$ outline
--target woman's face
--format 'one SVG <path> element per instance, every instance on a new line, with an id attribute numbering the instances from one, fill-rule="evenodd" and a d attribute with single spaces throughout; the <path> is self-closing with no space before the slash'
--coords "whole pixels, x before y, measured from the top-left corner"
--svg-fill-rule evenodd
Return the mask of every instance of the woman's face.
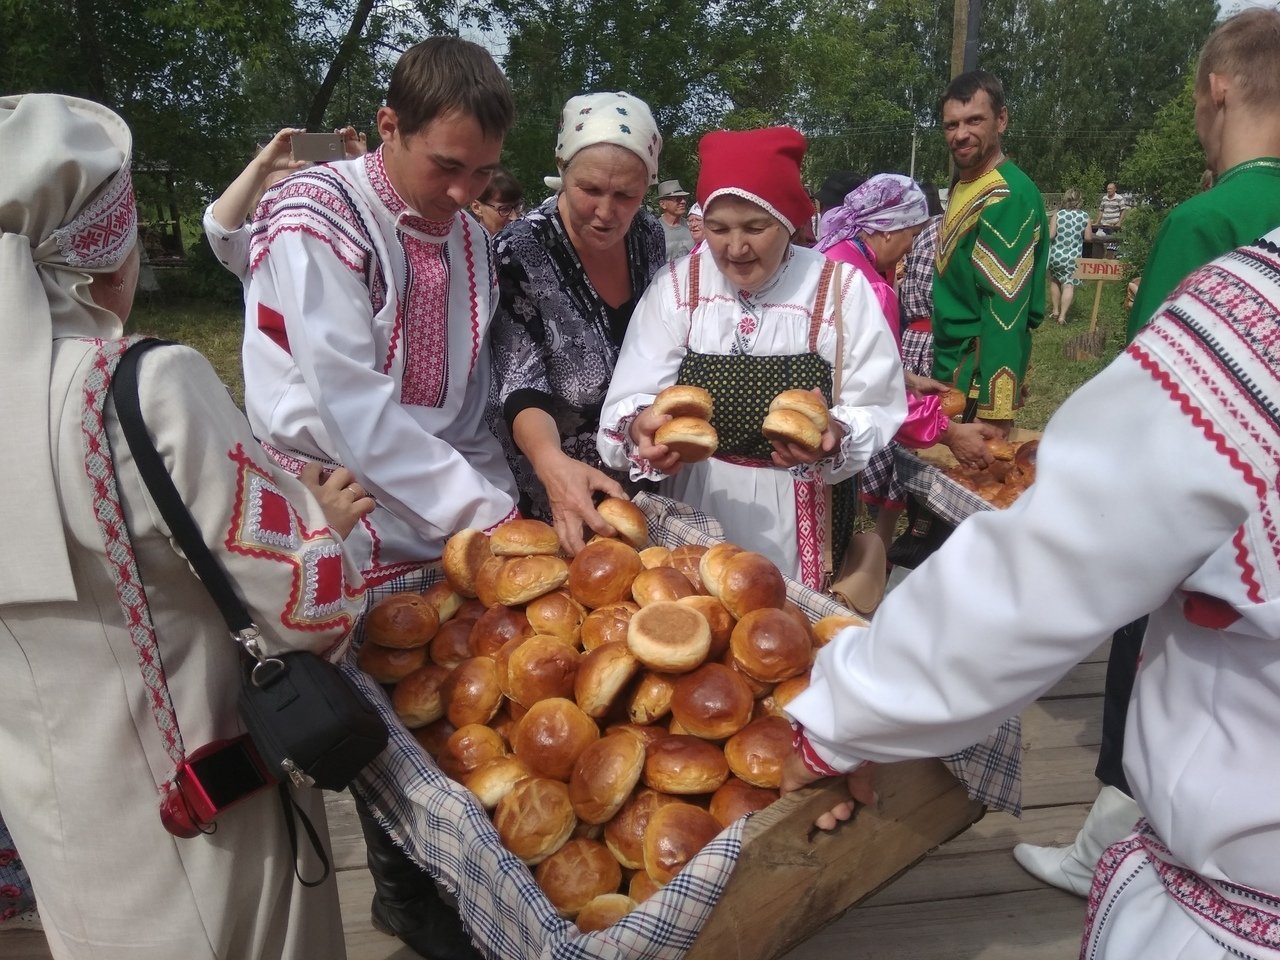
<path id="1" fill-rule="evenodd" d="M 703 220 L 702 216 L 694 216 L 692 215 L 687 218 L 687 225 L 690 232 L 695 243 L 699 243 L 704 239 Z"/>
<path id="2" fill-rule="evenodd" d="M 642 203 L 649 184 L 648 172 L 643 161 L 629 150 L 608 143 L 586 148 L 575 155 L 563 174 L 564 186 L 558 202 L 558 208 L 574 245 L 582 252 L 603 252 L 621 243 Z"/>
<path id="3" fill-rule="evenodd" d="M 519 218 L 522 212 L 522 206 L 518 200 L 497 196 L 484 200 L 477 199 L 471 203 L 470 208 L 486 229 L 490 235 L 495 235 L 508 224 Z"/>
<path id="4" fill-rule="evenodd" d="M 789 233 L 782 223 L 761 207 L 741 197 L 726 195 L 715 199 L 704 213 L 703 230 L 706 241 L 718 268 L 725 277 L 740 290 L 753 292 L 764 286 L 779 269 L 787 252 L 790 241 Z"/>

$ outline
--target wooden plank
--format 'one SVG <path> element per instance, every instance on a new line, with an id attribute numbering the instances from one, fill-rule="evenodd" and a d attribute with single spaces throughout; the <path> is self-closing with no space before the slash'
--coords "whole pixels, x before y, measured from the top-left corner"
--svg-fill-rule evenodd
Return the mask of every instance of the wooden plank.
<path id="1" fill-rule="evenodd" d="M 25 929 L 21 930 L 0 927 L 0 956 L 7 960 L 51 960 L 52 956 L 49 950 L 46 939 L 42 931 Z"/>
<path id="2" fill-rule="evenodd" d="M 866 808 L 831 834 L 813 830 L 813 818 L 846 793 L 842 781 L 784 798 L 749 821 L 741 856 L 723 896 L 687 957 L 691 960 L 766 960 L 797 944 L 848 907 L 892 880 L 934 847 L 964 830 L 981 813 L 981 805 L 968 799 L 965 790 L 937 760 L 903 762 L 882 767 L 877 780 L 878 810 Z"/>
<path id="3" fill-rule="evenodd" d="M 1061 680 L 1042 696 L 1041 700 L 1068 697 L 1102 695 L 1105 685 L 1106 661 L 1084 661 L 1075 667 Z"/>
<path id="4" fill-rule="evenodd" d="M 963 855 L 998 850 L 1010 851 L 1019 841 L 1042 845 L 1059 845 L 1073 841 L 1088 812 L 1089 804 L 1070 804 L 1026 809 L 1020 819 L 1008 813 L 990 813 L 968 830 L 930 854 L 930 858 L 955 855 Z"/>
<path id="5" fill-rule="evenodd" d="M 373 882 L 367 868 L 344 871 L 338 874 L 339 896 L 347 950 L 347 960 L 420 960 L 420 956 L 395 938 L 376 931 L 370 924 L 370 905 L 373 893 Z"/>
<path id="6" fill-rule="evenodd" d="M 1077 960 L 1086 902 L 1064 892 L 1045 887 L 1037 890 L 1003 895 L 943 900 L 932 903 L 875 907 L 861 906 L 848 912 L 841 923 L 833 924 L 787 954 L 781 960 L 953 960 Z"/>
<path id="7" fill-rule="evenodd" d="M 1022 713 L 1022 744 L 1024 751 L 1071 746 L 1082 746 L 1096 749 L 1101 742 L 1102 718 L 1102 698 L 1097 696 L 1054 700 L 1040 700 L 1028 706 Z"/>
<path id="8" fill-rule="evenodd" d="M 335 871 L 367 868 L 365 844 L 354 801 L 350 793 L 345 790 L 341 792 L 325 792 L 325 807 L 330 831 Z"/>
<path id="9" fill-rule="evenodd" d="M 1092 746 L 1077 746 L 1038 749 L 1023 755 L 1023 808 L 1078 803 L 1093 803 L 1100 786 L 1094 775 L 1097 758 L 1097 748 Z"/>

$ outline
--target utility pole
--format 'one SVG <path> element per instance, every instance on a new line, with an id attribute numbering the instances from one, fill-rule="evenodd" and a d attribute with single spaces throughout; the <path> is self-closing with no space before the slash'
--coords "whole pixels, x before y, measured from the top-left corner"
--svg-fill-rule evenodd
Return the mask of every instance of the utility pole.
<path id="1" fill-rule="evenodd" d="M 909 171 L 909 177 L 914 180 L 914 172 L 916 159 L 917 145 L 917 134 L 918 128 L 913 120 L 913 125 L 911 137 L 911 149 Z"/>
<path id="2" fill-rule="evenodd" d="M 977 68 L 977 49 L 979 37 L 979 24 L 981 13 L 981 0 L 954 0 L 953 17 L 953 38 L 951 56 L 951 78 Z"/>

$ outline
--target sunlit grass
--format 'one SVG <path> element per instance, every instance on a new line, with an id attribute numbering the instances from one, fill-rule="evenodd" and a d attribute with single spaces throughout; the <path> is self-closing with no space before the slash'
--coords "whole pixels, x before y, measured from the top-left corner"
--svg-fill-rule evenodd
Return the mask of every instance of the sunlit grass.
<path id="1" fill-rule="evenodd" d="M 164 300 L 157 298 L 152 300 L 141 299 L 136 303 L 126 332 L 145 334 L 185 344 L 198 350 L 210 361 L 238 404 L 243 406 L 243 382 L 240 353 L 243 327 L 243 308 L 224 303 L 189 300 Z"/>

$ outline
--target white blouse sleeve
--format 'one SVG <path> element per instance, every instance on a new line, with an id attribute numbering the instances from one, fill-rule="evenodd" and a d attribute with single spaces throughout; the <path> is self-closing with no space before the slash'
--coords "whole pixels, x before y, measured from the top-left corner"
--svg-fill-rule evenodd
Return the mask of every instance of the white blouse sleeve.
<path id="1" fill-rule="evenodd" d="M 247 278 L 250 246 L 248 225 L 242 223 L 238 228 L 230 230 L 223 227 L 213 216 L 213 202 L 205 208 L 203 219 L 203 227 L 206 237 L 215 256 L 224 267 L 244 282 Z"/>
<path id="2" fill-rule="evenodd" d="M 1117 628 L 1155 609 L 1238 529 L 1256 504 L 1256 494 L 1154 379 L 1126 354 L 1072 396 L 1052 419 L 1041 443 L 1036 481 L 1011 508 L 974 515 L 960 524 L 945 545 L 886 598 L 869 629 L 847 629 L 817 655 L 811 687 L 788 706 L 820 757 L 836 769 L 849 769 L 861 762 L 947 755 L 979 741 L 1044 691 Z"/>
<path id="3" fill-rule="evenodd" d="M 907 410 L 905 381 L 898 349 L 870 283 L 853 268 L 843 264 L 840 268 L 843 274 L 841 309 L 843 332 L 843 357 L 832 360 L 842 365 L 838 375 L 841 386 L 830 415 L 844 427 L 844 435 L 837 455 L 831 461 L 825 461 L 821 472 L 827 483 L 839 482 L 864 469 L 873 455 L 889 444 L 905 419 Z M 835 356 L 834 333 L 829 324 L 826 328 L 829 354 Z"/>
<path id="4" fill-rule="evenodd" d="M 464 453 L 417 421 L 399 402 L 399 388 L 394 378 L 383 372 L 372 331 L 369 293 L 355 272 L 339 260 L 328 245 L 301 232 L 281 232 L 271 239 L 271 252 L 252 274 L 248 302 L 274 306 L 284 318 L 289 348 L 340 461 L 349 466 L 380 504 L 429 540 L 442 540 L 458 530 L 470 527 L 487 529 L 507 518 L 515 507 L 512 493 L 481 472 Z M 485 397 L 474 391 L 466 397 L 477 409 L 462 411 L 461 418 L 474 417 L 476 429 L 489 432 L 480 421 Z M 498 478 L 510 477 L 505 465 Z"/>
<path id="5" fill-rule="evenodd" d="M 651 404 L 657 393 L 676 382 L 680 365 L 687 352 L 689 317 L 676 303 L 675 290 L 687 288 L 689 258 L 684 258 L 660 268 L 633 311 L 603 406 L 597 444 L 603 462 L 617 470 L 631 466 L 631 479 L 662 479 L 665 475 L 634 454 L 627 429 L 637 414 Z"/>

